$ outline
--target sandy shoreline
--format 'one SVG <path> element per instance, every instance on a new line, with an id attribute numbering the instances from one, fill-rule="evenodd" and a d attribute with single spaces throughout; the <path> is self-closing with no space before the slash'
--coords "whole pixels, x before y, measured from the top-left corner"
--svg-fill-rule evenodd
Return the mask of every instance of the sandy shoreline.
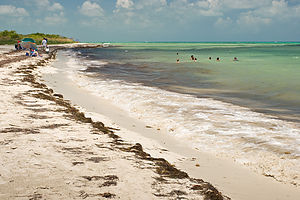
<path id="1" fill-rule="evenodd" d="M 148 153 L 159 157 L 163 157 L 179 168 L 196 178 L 202 178 L 216 186 L 220 191 L 233 199 L 296 199 L 300 194 L 299 188 L 291 185 L 278 182 L 271 177 L 261 175 L 253 172 L 229 160 L 225 160 L 203 152 L 187 147 L 187 145 L 171 138 L 167 133 L 163 133 L 162 130 L 157 131 L 155 128 L 150 128 L 141 121 L 129 117 L 127 113 L 116 107 L 106 100 L 100 98 L 79 87 L 69 79 L 64 78 L 69 75 L 62 70 L 57 73 L 45 75 L 44 78 L 47 84 L 58 92 L 64 94 L 64 97 L 80 107 L 84 108 L 84 112 L 89 114 L 93 118 L 97 113 L 99 120 L 112 127 L 115 127 L 121 130 L 115 132 L 127 141 L 136 142 L 141 143 Z M 57 70 L 62 67 L 55 63 L 53 67 Z M 159 152 L 158 149 L 168 149 L 167 154 L 165 151 Z"/>
<path id="2" fill-rule="evenodd" d="M 44 62 L 43 60 L 48 59 L 46 54 L 41 58 L 27 58 L 18 53 L 12 53 L 8 55 L 1 54 L 0 63 L 1 76 L 0 87 L 4 95 L 0 98 L 1 111 L 0 116 L 1 121 L 0 136 L 1 160 L 0 171 L 0 199 L 86 199 L 112 198 L 119 199 L 223 199 L 229 197 L 233 199 L 295 199 L 300 196 L 299 188 L 289 185 L 282 184 L 269 177 L 263 177 L 226 160 L 221 160 L 203 152 L 188 148 L 179 142 L 135 119 L 128 117 L 128 115 L 104 100 L 99 98 L 76 86 L 71 81 L 67 81 L 63 73 L 45 75 L 51 68 L 52 58 Z M 176 168 L 168 163 L 174 164 Z"/>
<path id="3" fill-rule="evenodd" d="M 164 159 L 154 156 L 150 156 L 139 143 L 132 143 L 120 137 L 121 133 L 114 133 L 114 128 L 107 128 L 102 122 L 94 120 L 97 115 L 93 115 L 93 119 L 86 117 L 88 113 L 82 113 L 83 108 L 76 108 L 68 101 L 64 100 L 61 94 L 54 93 L 53 90 L 40 81 L 40 71 L 46 68 L 53 60 L 55 54 L 34 58 L 24 56 L 24 52 L 16 52 L 6 53 L 9 49 L 2 50 L 0 72 L 0 89 L 2 95 L 0 99 L 0 154 L 0 199 L 104 199 L 108 198 L 117 199 L 227 199 L 210 184 L 200 179 L 191 178 L 188 174 L 176 168 Z M 156 149 L 157 155 L 167 150 Z"/>

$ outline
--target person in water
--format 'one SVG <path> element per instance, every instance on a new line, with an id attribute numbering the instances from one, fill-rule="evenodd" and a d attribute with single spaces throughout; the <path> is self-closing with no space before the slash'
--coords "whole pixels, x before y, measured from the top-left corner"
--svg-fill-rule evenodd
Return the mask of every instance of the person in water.
<path id="1" fill-rule="evenodd" d="M 211 60 L 213 58 L 210 57 L 207 59 Z"/>
<path id="2" fill-rule="evenodd" d="M 234 57 L 233 61 L 238 61 L 237 57 Z"/>
<path id="3" fill-rule="evenodd" d="M 197 58 L 192 55 L 191 56 L 191 61 L 192 59 L 195 63 L 197 60 Z"/>
<path id="4" fill-rule="evenodd" d="M 218 57 L 217 56 L 216 61 L 220 61 L 220 58 Z"/>

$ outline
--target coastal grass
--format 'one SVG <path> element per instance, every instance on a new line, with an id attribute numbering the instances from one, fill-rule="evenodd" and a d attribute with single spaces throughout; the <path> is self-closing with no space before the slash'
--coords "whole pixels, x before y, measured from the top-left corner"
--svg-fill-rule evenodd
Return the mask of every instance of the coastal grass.
<path id="1" fill-rule="evenodd" d="M 71 38 L 69 38 L 55 34 L 36 33 L 24 34 L 20 34 L 13 30 L 9 31 L 7 30 L 5 30 L 0 32 L 0 45 L 10 44 L 14 44 L 23 39 L 24 38 L 31 38 L 35 40 L 37 44 L 41 44 L 43 38 L 47 38 L 48 40 L 48 44 L 60 44 L 73 43 L 77 43 Z"/>

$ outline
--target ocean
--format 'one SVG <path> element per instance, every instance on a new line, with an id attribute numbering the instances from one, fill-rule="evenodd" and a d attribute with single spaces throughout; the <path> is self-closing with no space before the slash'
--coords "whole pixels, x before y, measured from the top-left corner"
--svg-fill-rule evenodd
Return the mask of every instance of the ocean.
<path id="1" fill-rule="evenodd" d="M 182 141 L 202 151 L 211 153 L 218 157 L 228 158 L 257 172 L 286 183 L 300 185 L 300 43 L 114 43 L 113 47 L 103 48 L 78 49 L 61 51 L 56 62 L 60 62 L 60 69 L 69 72 L 68 77 L 81 87 L 85 88 L 94 94 L 108 100 L 113 104 L 127 112 L 130 116 L 143 121 L 150 126 L 168 132 L 170 136 Z M 192 54 L 198 61 L 190 60 Z M 239 61 L 234 61 L 235 56 Z"/>

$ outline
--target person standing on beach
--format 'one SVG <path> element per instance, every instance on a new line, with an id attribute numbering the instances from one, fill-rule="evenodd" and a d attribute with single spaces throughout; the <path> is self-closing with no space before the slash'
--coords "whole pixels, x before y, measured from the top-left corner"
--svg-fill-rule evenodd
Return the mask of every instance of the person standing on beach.
<path id="1" fill-rule="evenodd" d="M 43 38 L 42 42 L 42 46 L 45 51 L 47 47 L 47 39 L 45 38 Z"/>

